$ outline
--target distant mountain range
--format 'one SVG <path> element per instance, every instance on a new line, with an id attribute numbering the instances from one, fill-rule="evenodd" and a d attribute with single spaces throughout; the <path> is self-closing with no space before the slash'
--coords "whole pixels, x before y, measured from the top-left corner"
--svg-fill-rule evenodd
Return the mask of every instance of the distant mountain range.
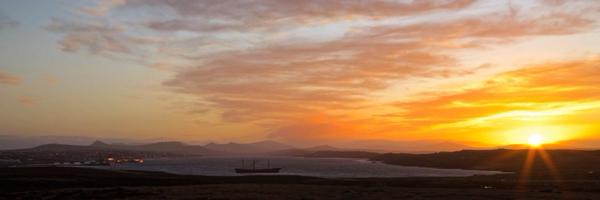
<path id="1" fill-rule="evenodd" d="M 172 142 L 160 142 L 147 144 L 137 145 L 113 144 L 108 144 L 100 141 L 96 141 L 90 146 L 115 149 L 121 149 L 141 151 L 168 152 L 189 155 L 247 155 L 266 154 L 270 152 L 293 148 L 295 147 L 272 141 L 264 141 L 244 144 L 238 143 L 232 143 L 222 144 L 210 143 L 206 145 L 191 145 L 180 142 L 170 141 Z"/>
<path id="2" fill-rule="evenodd" d="M 230 143 L 222 144 L 210 143 L 206 145 L 191 145 L 180 142 L 170 141 L 172 142 L 159 142 L 147 144 L 137 144 L 133 145 L 116 143 L 112 144 L 100 141 L 95 141 L 89 145 L 52 144 L 46 144 L 31 148 L 21 149 L 17 149 L 20 151 L 46 151 L 50 152 L 55 151 L 78 151 L 101 150 L 120 150 L 146 152 L 155 152 L 172 153 L 182 155 L 271 155 L 275 152 L 279 152 L 292 151 L 295 147 L 273 141 L 263 141 L 243 144 L 241 143 Z M 315 150 L 306 150 L 306 154 Z"/>
<path id="3" fill-rule="evenodd" d="M 135 145 L 117 144 L 109 144 L 99 141 L 95 141 L 91 146 L 99 147 L 100 148 L 119 149 L 135 151 L 165 152 L 181 154 L 188 155 L 199 155 L 216 154 L 217 152 L 212 151 L 203 147 L 199 145 L 189 145 L 179 142 L 160 142 L 148 144 Z"/>
<path id="4" fill-rule="evenodd" d="M 250 153 L 262 153 L 271 151 L 286 150 L 292 150 L 323 151 L 341 151 L 345 150 L 360 151 L 378 152 L 382 153 L 387 152 L 399 152 L 424 153 L 442 151 L 453 151 L 465 149 L 474 149 L 473 147 L 447 141 L 429 140 L 407 141 L 369 140 L 362 140 L 335 144 L 346 148 L 340 148 L 327 145 L 321 145 L 310 147 L 297 148 L 297 147 L 273 141 L 262 141 L 248 144 L 234 143 L 228 143 L 220 144 L 210 143 L 207 145 L 198 145 L 215 151 L 235 153 L 239 152 Z M 206 142 L 198 141 L 189 141 L 185 144 L 172 142 L 164 142 L 170 140 L 165 138 L 146 139 L 140 140 L 112 138 L 103 138 L 99 139 L 91 137 L 81 136 L 29 136 L 7 135 L 0 135 L 0 150 L 32 148 L 38 146 L 46 144 L 59 144 L 80 145 L 84 146 L 88 145 L 96 140 L 100 140 L 104 143 L 111 146 L 140 146 L 143 144 L 152 144 L 157 143 L 161 145 L 172 146 L 199 146 L 191 144 L 206 144 Z"/>
<path id="5" fill-rule="evenodd" d="M 251 155 L 255 154 L 272 155 L 281 155 L 304 156 L 320 151 L 333 152 L 367 152 L 386 153 L 390 152 L 399 153 L 415 153 L 420 154 L 438 152 L 458 151 L 467 149 L 471 150 L 500 149 L 525 149 L 529 147 L 528 145 L 518 144 L 486 148 L 470 146 L 447 141 L 436 140 L 399 141 L 377 140 L 364 140 L 341 144 L 344 146 L 348 146 L 353 148 L 342 148 L 325 145 L 299 148 L 291 145 L 269 140 L 250 143 L 209 143 L 205 145 L 190 144 L 173 141 L 159 141 L 165 139 L 145 140 L 103 139 L 100 141 L 89 137 L 57 136 L 18 136 L 0 135 L 0 150 L 19 149 L 33 148 L 47 144 L 64 144 L 66 149 L 70 144 L 72 149 L 78 146 L 92 146 L 96 148 L 105 148 L 144 151 L 169 152 L 192 155 Z M 600 145 L 600 140 L 573 140 L 569 141 L 565 141 L 555 144 L 547 144 L 543 146 L 547 149 L 599 149 L 594 147 Z"/>
<path id="6" fill-rule="evenodd" d="M 8 135 L 0 135 L 0 150 L 19 149 L 31 148 L 42 145 L 47 144 L 57 144 L 80 145 L 87 145 L 98 139 L 92 137 L 78 136 L 30 136 Z M 149 143 L 156 142 L 159 140 L 154 140 L 142 141 L 127 139 L 109 138 L 105 138 L 101 140 L 111 143 L 126 143 L 130 144 L 139 143 Z"/>
<path id="7" fill-rule="evenodd" d="M 117 143 L 111 144 L 100 141 L 95 141 L 89 145 L 51 144 L 47 144 L 25 149 L 9 150 L 3 150 L 6 151 L 34 152 L 85 152 L 96 151 L 100 152 L 121 151 L 133 152 L 166 153 L 170 155 L 186 156 L 212 156 L 235 155 L 258 155 L 291 156 L 314 157 L 356 158 L 369 158 L 381 154 L 373 152 L 353 150 L 338 148 L 326 145 L 322 145 L 308 148 L 299 148 L 273 141 L 263 141 L 251 143 L 230 143 L 222 144 L 210 143 L 206 145 L 190 145 L 180 142 L 160 142 L 147 144 L 131 145 Z"/>

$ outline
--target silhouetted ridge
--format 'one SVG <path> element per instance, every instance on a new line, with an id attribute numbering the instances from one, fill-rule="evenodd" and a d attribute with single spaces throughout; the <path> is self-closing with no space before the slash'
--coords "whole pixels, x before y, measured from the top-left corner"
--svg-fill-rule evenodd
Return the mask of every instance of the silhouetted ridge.
<path id="1" fill-rule="evenodd" d="M 46 145 L 42 145 L 29 149 L 22 149 L 24 150 L 43 151 L 69 151 L 88 150 L 93 149 L 96 147 L 86 146 L 75 145 L 57 144 L 44 144 Z"/>
<path id="2" fill-rule="evenodd" d="M 528 154 L 530 150 L 526 149 L 521 150 L 503 149 L 497 149 L 495 150 L 466 150 L 454 152 L 444 152 L 428 154 L 403 154 L 389 153 L 373 158 L 373 160 L 381 161 L 385 163 L 398 165 L 440 168 L 463 169 L 490 170 L 512 172 L 518 172 L 522 171 Z M 571 173 L 581 176 L 597 171 L 600 164 L 600 151 L 570 150 L 544 150 L 553 163 L 554 167 L 558 169 L 567 170 Z M 538 174 L 548 175 L 548 168 L 539 151 L 535 150 L 536 152 L 531 171 Z"/>
<path id="3" fill-rule="evenodd" d="M 97 140 L 93 142 L 90 146 L 101 147 L 107 147 L 110 145 L 99 140 Z"/>
<path id="4" fill-rule="evenodd" d="M 160 142 L 143 145 L 140 146 L 145 147 L 160 147 L 165 148 L 180 147 L 185 146 L 187 145 L 181 142 L 173 141 L 168 141 L 166 142 Z"/>

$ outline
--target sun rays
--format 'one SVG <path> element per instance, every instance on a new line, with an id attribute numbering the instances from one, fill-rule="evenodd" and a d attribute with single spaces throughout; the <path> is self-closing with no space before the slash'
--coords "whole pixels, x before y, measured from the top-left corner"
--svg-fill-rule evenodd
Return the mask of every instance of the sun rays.
<path id="1" fill-rule="evenodd" d="M 547 170 L 550 176 L 545 175 L 544 177 L 553 179 L 559 188 L 564 190 L 564 186 L 562 183 L 563 180 L 559 170 L 552 158 L 550 154 L 543 148 L 543 139 L 541 135 L 537 134 L 532 134 L 534 135 L 530 135 L 529 141 L 530 147 L 527 152 L 523 165 L 521 169 L 517 183 L 516 190 L 521 191 L 527 190 L 530 182 L 535 179 L 539 179 L 539 173 L 545 173 L 537 170 L 541 168 L 536 168 L 535 164 L 537 159 L 541 159 L 543 166 L 543 170 Z"/>

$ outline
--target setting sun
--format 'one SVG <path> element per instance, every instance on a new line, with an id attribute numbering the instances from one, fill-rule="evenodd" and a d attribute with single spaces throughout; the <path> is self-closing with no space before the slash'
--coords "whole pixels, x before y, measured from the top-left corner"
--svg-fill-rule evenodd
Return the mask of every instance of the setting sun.
<path id="1" fill-rule="evenodd" d="M 533 134 L 528 137 L 528 144 L 533 147 L 538 147 L 542 145 L 543 143 L 543 139 L 542 135 L 538 134 Z"/>

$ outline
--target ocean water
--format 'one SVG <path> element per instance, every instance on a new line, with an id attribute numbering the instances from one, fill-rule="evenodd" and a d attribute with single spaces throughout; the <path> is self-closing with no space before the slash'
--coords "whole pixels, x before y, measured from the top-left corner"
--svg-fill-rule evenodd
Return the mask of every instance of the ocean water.
<path id="1" fill-rule="evenodd" d="M 471 170 L 447 169 L 441 169 L 418 167 L 410 167 L 391 165 L 360 159 L 332 158 L 314 158 L 292 157 L 188 157 L 184 158 L 147 159 L 143 164 L 126 163 L 114 166 L 98 167 L 106 169 L 121 169 L 134 170 L 159 171 L 177 174 L 196 175 L 223 176 L 241 176 L 234 172 L 234 168 L 240 168 L 242 165 L 242 160 L 245 160 L 246 168 L 252 168 L 252 160 L 257 160 L 256 168 L 266 168 L 268 159 L 272 167 L 279 167 L 284 168 L 276 175 L 297 175 L 321 177 L 338 178 L 379 177 L 454 177 L 497 174 L 502 172 Z"/>

